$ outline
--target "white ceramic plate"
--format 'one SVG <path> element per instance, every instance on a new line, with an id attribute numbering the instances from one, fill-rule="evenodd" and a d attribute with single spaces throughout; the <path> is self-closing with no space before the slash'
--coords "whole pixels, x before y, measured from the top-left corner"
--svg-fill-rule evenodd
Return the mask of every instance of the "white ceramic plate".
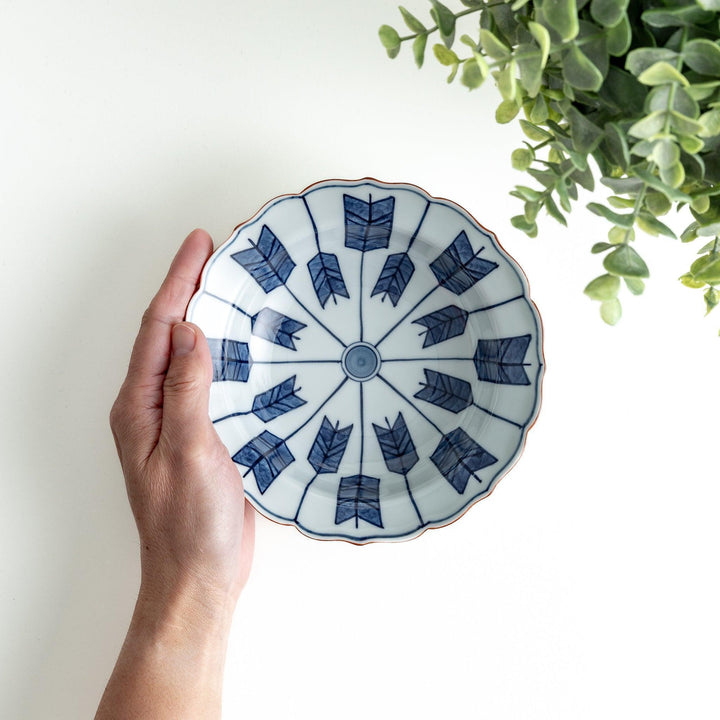
<path id="1" fill-rule="evenodd" d="M 247 498 L 268 518 L 295 525 L 310 537 L 364 542 L 413 538 L 427 528 L 446 525 L 464 512 L 472 503 L 488 495 L 519 454 L 538 409 L 543 362 L 540 318 L 529 296 L 524 275 L 491 234 L 455 203 L 431 197 L 415 186 L 367 180 L 318 182 L 299 194 L 277 197 L 239 227 L 208 261 L 186 316 L 207 334 L 215 366 L 209 414 L 242 475 Z"/>

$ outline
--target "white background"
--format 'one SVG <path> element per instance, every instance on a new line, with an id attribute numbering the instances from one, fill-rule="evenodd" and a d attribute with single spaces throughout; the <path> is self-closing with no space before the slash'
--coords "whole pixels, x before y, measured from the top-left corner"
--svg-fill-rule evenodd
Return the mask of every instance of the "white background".
<path id="1" fill-rule="evenodd" d="M 520 461 L 490 497 L 454 524 L 410 542 L 359 547 L 311 540 L 259 518 L 254 571 L 236 612 L 226 672 L 224 718 L 475 718 L 494 720 L 719 717 L 720 623 L 717 427 L 720 314 L 704 319 L 702 297 L 675 282 L 692 260 L 695 249 L 664 239 L 638 238 L 654 275 L 643 298 L 628 298 L 620 326 L 607 328 L 581 289 L 600 270 L 587 248 L 607 232 L 603 222 L 578 207 L 567 231 L 543 216 L 540 237 L 531 241 L 509 225 L 520 206 L 506 192 L 524 177 L 509 168 L 509 155 L 522 138 L 516 126 L 497 127 L 492 116 L 499 97 L 491 84 L 476 93 L 444 82 L 445 71 L 432 60 L 417 72 L 406 47 L 396 61 L 387 60 L 375 33 L 382 22 L 401 23 L 393 0 L 338 0 L 52 2 L 3 2 L 0 32 L 0 183 L 1 418 L 0 440 L 0 718 L 27 720 L 91 718 L 124 636 L 139 580 L 137 540 L 106 418 L 125 369 L 138 321 L 182 238 L 195 226 L 206 227 L 218 242 L 270 198 L 328 177 L 406 180 L 463 205 L 493 231 L 525 270 L 544 321 L 547 366 L 543 408 Z M 408 8 L 425 17 L 427 2 L 407 0 Z"/>

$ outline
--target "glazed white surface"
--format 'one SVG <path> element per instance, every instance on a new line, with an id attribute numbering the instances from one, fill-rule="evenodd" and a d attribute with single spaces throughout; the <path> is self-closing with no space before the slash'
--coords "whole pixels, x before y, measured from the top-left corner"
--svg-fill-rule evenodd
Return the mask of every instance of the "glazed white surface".
<path id="1" fill-rule="evenodd" d="M 106 417 L 124 372 L 139 320 L 182 238 L 195 226 L 206 226 L 218 243 L 273 195 L 299 191 L 320 178 L 370 176 L 416 183 L 433 195 L 454 199 L 492 230 L 525 271 L 544 322 L 546 366 L 541 413 L 520 461 L 493 494 L 454 524 L 407 543 L 356 546 L 311 541 L 292 529 L 259 519 L 254 573 L 237 609 L 226 672 L 225 717 L 337 718 L 433 717 L 552 720 L 716 718 L 720 595 L 717 576 L 720 492 L 716 468 L 720 315 L 704 319 L 701 299 L 675 282 L 695 251 L 658 237 L 637 240 L 653 274 L 644 298 L 628 298 L 620 326 L 608 329 L 581 288 L 600 271 L 589 242 L 604 239 L 606 228 L 596 217 L 577 210 L 567 231 L 543 216 L 539 238 L 530 241 L 509 225 L 519 206 L 506 192 L 524 177 L 510 169 L 510 152 L 522 142 L 518 128 L 494 124 L 497 93 L 491 85 L 475 93 L 444 83 L 446 72 L 431 59 L 417 72 L 405 48 L 397 60 L 387 60 L 375 34 L 380 23 L 401 23 L 394 1 L 168 2 L 5 3 L 0 34 L 3 151 L 0 190 L 2 199 L 0 405 L 0 543 L 3 549 L 0 589 L 0 717 L 33 720 L 91 718 L 120 646 L 134 604 L 139 568 L 136 535 Z M 428 3 L 412 0 L 407 8 L 421 16 Z"/>

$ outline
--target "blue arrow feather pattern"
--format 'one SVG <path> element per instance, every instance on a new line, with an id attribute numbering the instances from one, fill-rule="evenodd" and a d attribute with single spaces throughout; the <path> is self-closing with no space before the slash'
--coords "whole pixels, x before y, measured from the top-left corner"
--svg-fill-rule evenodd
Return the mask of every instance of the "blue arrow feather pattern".
<path id="1" fill-rule="evenodd" d="M 439 284 L 457 295 L 462 294 L 497 267 L 497 263 L 479 258 L 473 251 L 465 231 L 461 231 L 450 245 L 430 264 L 430 268 L 435 276 Z"/>
<path id="2" fill-rule="evenodd" d="M 397 253 L 388 256 L 378 279 L 371 293 L 371 297 L 379 294 L 384 293 L 382 301 L 388 296 L 395 307 L 408 284 L 415 270 L 414 265 L 407 253 Z"/>
<path id="3" fill-rule="evenodd" d="M 373 423 L 373 427 L 384 459 L 388 469 L 392 472 L 405 475 L 415 466 L 419 459 L 417 452 L 402 414 L 399 413 L 392 427 L 386 417 L 387 428 Z"/>
<path id="4" fill-rule="evenodd" d="M 461 412 L 473 403 L 472 389 L 469 383 L 459 378 L 429 369 L 424 367 L 425 379 L 424 387 L 413 396 L 416 398 L 421 399 L 454 413 Z"/>
<path id="5" fill-rule="evenodd" d="M 461 428 L 457 428 L 444 435 L 430 459 L 442 474 L 459 494 L 464 493 L 470 476 L 474 473 L 497 462 L 497 458 L 483 448 Z"/>
<path id="6" fill-rule="evenodd" d="M 531 334 L 521 336 L 486 340 L 478 340 L 476 351 L 473 358 L 478 379 L 498 384 L 521 385 L 530 385 L 530 381 L 524 368 L 525 355 L 531 340 Z"/>
<path id="7" fill-rule="evenodd" d="M 359 518 L 377 527 L 383 528 L 379 497 L 379 478 L 371 477 L 361 474 L 343 477 L 339 484 L 336 509 L 335 524 L 339 524 L 353 518 L 357 528 Z"/>
<path id="8" fill-rule="evenodd" d="M 296 375 L 293 376 L 266 391 L 255 396 L 252 407 L 252 412 L 259 418 L 265 422 L 269 422 L 275 418 L 305 404 L 305 400 L 296 395 L 301 388 L 294 388 Z"/>
<path id="9" fill-rule="evenodd" d="M 238 451 L 232 458 L 235 463 L 249 467 L 246 473 L 252 471 L 259 490 L 263 494 L 280 473 L 296 459 L 292 454 L 282 439 L 267 431 L 263 431 L 260 435 L 256 436 Z"/>
<path id="10" fill-rule="evenodd" d="M 352 424 L 344 428 L 339 428 L 339 422 L 333 427 L 329 419 L 325 416 L 308 455 L 308 460 L 317 474 L 337 472 L 340 463 L 345 452 L 352 429 Z"/>
<path id="11" fill-rule="evenodd" d="M 230 381 L 247 382 L 252 362 L 249 352 L 249 347 L 247 343 L 226 339 L 207 338 L 212 359 L 213 369 L 213 382 Z"/>
<path id="12" fill-rule="evenodd" d="M 232 259 L 245 268 L 267 294 L 280 285 L 284 285 L 295 266 L 294 262 L 290 257 L 285 248 L 275 235 L 267 226 L 263 225 L 257 244 L 252 243 L 250 248 L 231 254 Z"/>
<path id="13" fill-rule="evenodd" d="M 336 254 L 320 252 L 309 261 L 307 265 L 316 294 L 323 309 L 331 295 L 334 302 L 337 303 L 336 296 L 349 297 Z"/>
<path id="14" fill-rule="evenodd" d="M 456 305 L 450 305 L 411 321 L 427 328 L 419 334 L 425 334 L 423 348 L 434 345 L 454 337 L 462 335 L 465 331 L 468 316 L 468 312 Z"/>
<path id="15" fill-rule="evenodd" d="M 391 196 L 375 201 L 366 201 L 346 194 L 343 196 L 345 217 L 345 246 L 365 252 L 388 247 L 393 222 L 395 198 Z"/>
<path id="16" fill-rule="evenodd" d="M 262 338 L 277 345 L 296 350 L 294 340 L 300 340 L 296 333 L 308 326 L 268 307 L 264 307 L 251 318 L 251 334 Z"/>

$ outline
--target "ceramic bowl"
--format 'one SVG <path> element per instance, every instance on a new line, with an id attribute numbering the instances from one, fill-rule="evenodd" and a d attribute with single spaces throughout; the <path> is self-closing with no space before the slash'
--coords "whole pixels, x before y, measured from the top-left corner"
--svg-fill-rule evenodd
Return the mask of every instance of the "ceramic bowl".
<path id="1" fill-rule="evenodd" d="M 432 197 L 416 186 L 367 180 L 318 182 L 299 194 L 277 197 L 237 228 L 206 264 L 199 289 L 188 307 L 187 318 L 202 327 L 210 343 L 214 375 L 210 403 L 210 418 L 240 471 L 248 499 L 266 517 L 295 526 L 314 539 L 346 539 L 356 543 L 413 538 L 426 529 L 449 524 L 476 501 L 488 495 L 519 454 L 538 411 L 543 364 L 540 320 L 522 272 L 489 232 L 456 203 Z"/>

